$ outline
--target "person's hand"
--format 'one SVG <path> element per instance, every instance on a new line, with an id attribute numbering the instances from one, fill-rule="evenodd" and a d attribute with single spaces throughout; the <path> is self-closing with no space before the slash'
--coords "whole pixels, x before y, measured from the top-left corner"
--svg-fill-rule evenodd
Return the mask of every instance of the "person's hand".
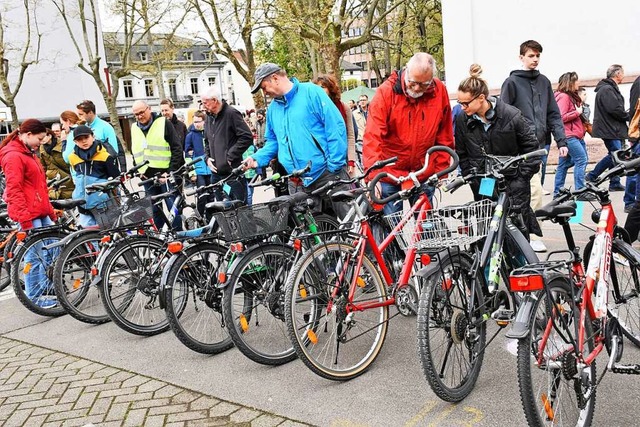
<path id="1" fill-rule="evenodd" d="M 243 168 L 243 170 L 252 169 L 254 169 L 258 167 L 257 163 L 252 157 L 248 157 L 248 158 L 244 160 L 242 164 Z"/>
<path id="2" fill-rule="evenodd" d="M 559 149 L 559 157 L 566 157 L 568 154 L 568 148 L 566 147 L 562 147 L 560 148 Z"/>
<path id="3" fill-rule="evenodd" d="M 168 173 L 164 173 L 158 177 L 158 183 L 160 184 L 164 184 L 166 183 L 169 176 L 169 174 Z"/>
<path id="4" fill-rule="evenodd" d="M 214 159 L 210 158 L 207 159 L 207 164 L 209 168 L 209 169 L 215 173 L 217 173 L 217 169 L 214 162 Z"/>
<path id="5" fill-rule="evenodd" d="M 189 150 L 187 153 L 187 154 L 189 157 L 193 157 L 193 150 Z"/>
<path id="6" fill-rule="evenodd" d="M 193 176 L 191 176 L 190 179 L 192 182 L 196 182 L 197 180 L 197 176 L 195 175 Z"/>
<path id="7" fill-rule="evenodd" d="M 581 106 L 576 106 L 576 110 L 580 116 L 583 112 L 583 107 Z"/>

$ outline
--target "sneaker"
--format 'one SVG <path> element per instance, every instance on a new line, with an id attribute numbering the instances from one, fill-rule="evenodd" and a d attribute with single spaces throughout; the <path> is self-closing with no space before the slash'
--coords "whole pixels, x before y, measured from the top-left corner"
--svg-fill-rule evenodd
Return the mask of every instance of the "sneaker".
<path id="1" fill-rule="evenodd" d="M 615 185 L 609 187 L 609 192 L 616 192 L 625 191 L 625 187 L 621 185 Z"/>
<path id="2" fill-rule="evenodd" d="M 577 198 L 578 201 L 597 201 L 598 199 L 596 195 L 592 193 L 584 193 L 580 195 Z"/>
<path id="3" fill-rule="evenodd" d="M 634 206 L 633 204 L 631 205 L 626 205 L 624 208 L 624 212 L 626 213 L 630 213 Z"/>
<path id="4" fill-rule="evenodd" d="M 37 298 L 34 302 L 36 305 L 42 308 L 46 309 L 54 307 L 57 305 L 57 299 L 56 297 L 48 296 L 42 296 Z"/>
<path id="5" fill-rule="evenodd" d="M 548 250 L 547 249 L 544 243 L 540 240 L 532 240 L 530 243 L 530 244 L 532 248 L 535 252 L 545 252 Z"/>

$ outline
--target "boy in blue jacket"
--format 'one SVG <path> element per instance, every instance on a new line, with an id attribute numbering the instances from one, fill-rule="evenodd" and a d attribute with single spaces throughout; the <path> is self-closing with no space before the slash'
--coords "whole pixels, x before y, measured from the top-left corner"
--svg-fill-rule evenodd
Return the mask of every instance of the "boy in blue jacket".
<path id="1" fill-rule="evenodd" d="M 204 146 L 204 124 L 206 116 L 202 111 L 195 111 L 193 118 L 193 124 L 189 127 L 185 142 L 184 151 L 186 157 L 194 159 L 198 157 L 203 157 L 203 161 L 195 163 L 196 182 L 197 188 L 211 184 L 212 173 L 204 160 L 205 153 Z M 204 216 L 206 203 L 213 200 L 212 196 L 204 195 L 198 198 L 197 207 L 200 214 Z"/>

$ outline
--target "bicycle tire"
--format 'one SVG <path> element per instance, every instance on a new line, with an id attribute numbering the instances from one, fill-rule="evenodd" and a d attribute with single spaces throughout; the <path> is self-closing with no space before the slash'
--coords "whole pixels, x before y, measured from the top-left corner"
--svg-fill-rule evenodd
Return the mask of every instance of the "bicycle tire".
<path id="1" fill-rule="evenodd" d="M 171 329 L 179 340 L 189 349 L 202 354 L 217 354 L 225 351 L 233 347 L 233 342 L 224 324 L 222 304 L 223 296 L 223 290 L 216 286 L 219 267 L 225 256 L 227 249 L 219 245 L 205 242 L 200 242 L 186 248 L 179 254 L 174 254 L 167 265 L 166 278 L 163 283 L 165 307 L 165 312 Z"/>
<path id="2" fill-rule="evenodd" d="M 418 352 L 424 375 L 434 393 L 441 399 L 448 402 L 460 402 L 471 393 L 479 376 L 484 356 L 484 348 L 486 344 L 486 322 L 477 320 L 483 316 L 484 299 L 479 279 L 476 283 L 475 298 L 470 308 L 468 301 L 472 284 L 468 273 L 472 270 L 472 263 L 466 256 L 456 255 L 440 260 L 440 269 L 430 277 L 426 278 L 419 301 L 418 316 Z M 477 328 L 468 326 L 478 322 Z M 454 366 L 456 361 L 462 362 L 460 366 Z"/>
<path id="3" fill-rule="evenodd" d="M 367 371 L 379 354 L 386 337 L 389 315 L 389 306 L 346 313 L 347 305 L 365 300 L 381 302 L 387 300 L 386 287 L 377 267 L 366 254 L 362 259 L 361 269 L 356 280 L 358 284 L 351 302 L 346 302 L 353 273 L 353 265 L 348 260 L 356 250 L 350 243 L 330 242 L 317 245 L 302 256 L 292 269 L 287 281 L 285 300 L 285 319 L 289 336 L 297 355 L 311 371 L 324 378 L 339 381 L 346 381 L 357 377 Z M 335 309 L 328 308 L 329 302 Z"/>
<path id="4" fill-rule="evenodd" d="M 11 263 L 6 261 L 12 259 L 15 255 L 15 248 L 18 242 L 15 232 L 10 238 L 6 245 L 4 246 L 3 251 L 3 255 L 5 262 L 1 265 L 6 271 L 10 278 L 11 276 Z"/>
<path id="5" fill-rule="evenodd" d="M 627 243 L 617 239 L 612 244 L 611 250 L 610 275 L 611 282 L 609 287 L 611 291 L 608 300 L 608 310 L 611 315 L 617 318 L 624 334 L 635 346 L 640 347 L 640 260 L 626 255 L 634 252 L 633 248 Z M 583 259 L 585 270 L 588 265 L 594 240 L 590 240 L 585 247 Z"/>
<path id="6" fill-rule="evenodd" d="M 231 281 L 225 288 L 223 302 L 225 324 L 235 345 L 246 357 L 260 364 L 277 366 L 287 363 L 296 358 L 296 353 L 288 337 L 284 320 L 285 281 L 294 261 L 296 252 L 290 247 L 279 244 L 266 243 L 255 247 L 238 259 L 237 264 L 232 268 L 233 274 Z"/>
<path id="7" fill-rule="evenodd" d="M 46 251 L 37 245 L 46 245 L 60 240 L 68 234 L 61 230 L 48 230 L 50 231 L 37 232 L 28 237 L 16 247 L 11 270 L 11 280 L 15 294 L 20 303 L 32 312 L 46 317 L 56 317 L 66 314 L 64 307 L 59 304 L 47 308 L 37 305 L 43 300 L 52 300 L 55 296 L 55 289 L 50 276 L 52 268 L 53 260 L 57 258 L 61 249 L 57 248 Z M 36 281 L 37 293 L 33 298 L 27 295 L 25 285 L 27 279 Z M 27 254 L 37 259 L 36 269 L 33 268 L 34 260 L 24 260 Z M 39 273 L 43 276 L 38 277 Z"/>
<path id="8" fill-rule="evenodd" d="M 578 326 L 575 321 L 579 318 L 569 283 L 563 278 L 556 278 L 545 284 L 545 291 L 541 292 L 533 307 L 529 333 L 526 337 L 518 340 L 517 360 L 518 382 L 522 405 L 529 426 L 590 426 L 593 418 L 596 395 L 596 369 L 595 360 L 580 373 L 576 361 L 570 337 L 577 343 Z M 594 347 L 592 324 L 588 317 L 585 323 L 584 355 L 590 354 Z M 579 381 L 581 397 L 576 396 L 576 381 Z M 545 332 L 545 327 L 553 325 L 547 336 Z M 538 354 L 541 346 L 543 354 Z"/>
<path id="9" fill-rule="evenodd" d="M 71 316 L 82 322 L 90 324 L 102 324 L 111 321 L 104 307 L 98 287 L 92 283 L 94 279 L 91 271 L 100 251 L 99 242 L 104 233 L 98 232 L 93 232 L 76 237 L 70 241 L 61 252 L 59 257 L 55 262 L 53 272 L 53 280 L 59 302 Z"/>
<path id="10" fill-rule="evenodd" d="M 167 258 L 161 254 L 165 243 L 156 237 L 148 236 L 132 236 L 120 240 L 105 257 L 99 288 L 104 307 L 111 320 L 122 329 L 133 334 L 143 336 L 151 336 L 164 332 L 170 328 L 164 311 L 160 306 L 159 297 L 159 275 L 163 271 L 155 264 Z M 150 271 L 150 267 L 157 270 Z"/>

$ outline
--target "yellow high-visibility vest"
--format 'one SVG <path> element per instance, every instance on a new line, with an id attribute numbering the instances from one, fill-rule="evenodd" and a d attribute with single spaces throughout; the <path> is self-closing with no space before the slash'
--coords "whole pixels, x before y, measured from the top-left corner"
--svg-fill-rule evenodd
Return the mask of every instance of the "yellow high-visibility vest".
<path id="1" fill-rule="evenodd" d="M 165 117 L 158 117 L 153 122 L 146 136 L 136 123 L 131 126 L 132 148 L 132 152 L 136 165 L 148 160 L 149 164 L 140 169 L 140 173 L 143 173 L 148 167 L 160 169 L 169 169 L 171 157 L 171 152 L 169 144 L 164 138 L 165 128 Z"/>

